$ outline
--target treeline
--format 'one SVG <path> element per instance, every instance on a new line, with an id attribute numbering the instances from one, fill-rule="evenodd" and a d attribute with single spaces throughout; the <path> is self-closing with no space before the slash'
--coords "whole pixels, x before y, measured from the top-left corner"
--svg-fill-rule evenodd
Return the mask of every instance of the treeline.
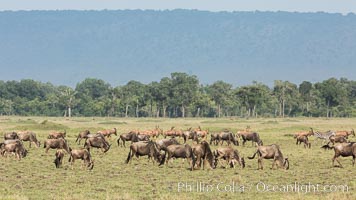
<path id="1" fill-rule="evenodd" d="M 315 117 L 356 117 L 356 81 L 352 81 L 345 78 L 337 79 L 333 78 L 315 83 L 305 81 L 298 85 L 287 81 L 276 80 L 272 89 L 263 83 L 255 82 L 247 86 L 235 87 L 223 81 L 218 81 L 210 85 L 201 85 L 197 76 L 176 72 L 169 77 L 164 77 L 158 82 L 152 82 L 148 84 L 144 84 L 137 81 L 130 81 L 126 85 L 113 87 L 102 79 L 88 78 L 77 84 L 75 88 L 64 86 L 55 86 L 50 83 L 44 83 L 28 79 L 17 81 L 0 81 L 0 115 L 10 115 L 61 116 L 105 116 L 128 117 L 226 117 L 232 116 L 247 117 L 294 117 L 298 116 Z"/>

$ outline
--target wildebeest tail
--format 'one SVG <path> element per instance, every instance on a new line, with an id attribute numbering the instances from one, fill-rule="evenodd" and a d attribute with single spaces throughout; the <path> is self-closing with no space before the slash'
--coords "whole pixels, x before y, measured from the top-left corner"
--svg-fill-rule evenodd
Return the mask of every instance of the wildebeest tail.
<path id="1" fill-rule="evenodd" d="M 253 156 L 247 158 L 250 159 L 254 159 L 256 154 L 258 153 L 258 149 L 253 155 Z"/>
<path id="2" fill-rule="evenodd" d="M 117 143 L 119 147 L 120 145 L 120 139 L 121 135 L 117 140 Z"/>
<path id="3" fill-rule="evenodd" d="M 326 149 L 330 150 L 334 148 L 334 146 L 331 146 L 331 147 L 327 144 L 325 146 L 324 144 L 321 148 L 325 149 L 323 150 L 328 150 Z"/>
<path id="4" fill-rule="evenodd" d="M 125 161 L 126 165 L 130 160 L 131 154 L 132 149 L 131 151 L 131 146 L 130 148 L 126 162 Z"/>

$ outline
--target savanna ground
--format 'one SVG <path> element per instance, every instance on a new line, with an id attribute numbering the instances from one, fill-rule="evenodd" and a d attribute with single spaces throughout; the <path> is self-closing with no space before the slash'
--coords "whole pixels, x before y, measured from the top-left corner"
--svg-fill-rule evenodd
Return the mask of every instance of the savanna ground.
<path id="1" fill-rule="evenodd" d="M 27 157 L 19 161 L 12 156 L 5 158 L 0 157 L 0 199 L 240 199 L 356 199 L 356 192 L 355 167 L 352 167 L 351 157 L 339 159 L 345 168 L 335 168 L 331 166 L 331 159 L 334 154 L 333 150 L 324 151 L 320 149 L 321 143 L 315 143 L 311 137 L 312 149 L 306 149 L 302 146 L 296 146 L 292 134 L 297 131 L 307 130 L 312 127 L 316 130 L 324 131 L 329 130 L 351 130 L 356 124 L 356 119 L 291 118 L 283 119 L 242 119 L 238 118 L 212 119 L 192 119 L 110 118 L 73 118 L 69 119 L 44 117 L 4 117 L 0 118 L 0 128 L 1 134 L 7 131 L 29 130 L 34 131 L 41 142 L 41 148 L 29 148 L 26 142 L 25 147 L 30 150 Z M 182 165 L 182 160 L 175 160 L 170 167 L 154 165 L 143 157 L 138 160 L 134 159 L 128 164 L 124 164 L 130 149 L 117 146 L 116 140 L 118 136 L 111 138 L 112 148 L 105 154 L 95 150 L 91 151 L 96 166 L 92 171 L 82 170 L 81 161 L 77 160 L 72 170 L 68 163 L 68 155 L 65 156 L 64 167 L 56 169 L 53 162 L 55 150 L 50 150 L 47 155 L 43 147 L 43 142 L 51 130 L 61 131 L 66 130 L 69 143 L 72 148 L 81 148 L 75 142 L 76 137 L 81 130 L 89 129 L 92 133 L 102 129 L 117 128 L 119 135 L 133 129 L 152 129 L 157 125 L 164 130 L 168 130 L 172 126 L 181 129 L 194 128 L 199 126 L 212 132 L 229 129 L 234 132 L 238 129 L 244 129 L 247 125 L 260 134 L 264 144 L 279 144 L 283 154 L 289 158 L 290 164 L 290 170 L 271 170 L 272 161 L 264 160 L 264 170 L 257 170 L 257 159 L 250 160 L 246 157 L 253 154 L 256 148 L 248 142 L 245 147 L 239 146 L 235 147 L 245 157 L 246 163 L 246 168 L 226 169 L 219 167 L 213 170 L 201 170 L 189 171 L 187 162 Z M 295 192 L 291 191 L 285 192 L 262 191 L 261 183 L 280 186 L 296 184 L 304 185 L 313 184 L 343 186 L 347 186 L 348 191 L 331 192 L 327 191 Z M 196 190 L 196 183 L 212 187 L 212 191 L 207 192 Z M 192 192 L 186 187 L 179 191 L 178 184 L 191 184 Z M 229 187 L 235 183 L 235 190 Z M 349 140 L 356 141 L 352 136 Z M 215 187 L 220 183 L 219 188 Z"/>

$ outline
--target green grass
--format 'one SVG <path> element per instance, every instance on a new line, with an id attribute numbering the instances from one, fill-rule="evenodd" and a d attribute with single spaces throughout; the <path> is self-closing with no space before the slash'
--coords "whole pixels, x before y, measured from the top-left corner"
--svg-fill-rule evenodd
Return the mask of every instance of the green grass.
<path id="1" fill-rule="evenodd" d="M 48 121 L 43 124 L 59 131 L 66 127 L 68 140 L 72 148 L 82 148 L 74 142 L 79 131 L 88 129 L 92 132 L 106 128 L 117 128 L 120 134 L 133 129 L 153 129 L 158 124 L 163 130 L 167 130 L 174 126 L 178 129 L 197 128 L 200 124 L 203 129 L 214 131 L 229 129 L 235 132 L 248 126 L 253 130 L 258 132 L 265 144 L 278 143 L 284 155 L 290 159 L 290 170 L 271 170 L 272 161 L 264 160 L 264 170 L 257 170 L 257 159 L 250 160 L 246 157 L 252 155 L 256 151 L 249 141 L 243 146 L 234 147 L 245 157 L 246 163 L 246 168 L 226 169 L 219 167 L 214 170 L 201 170 L 189 171 L 187 161 L 183 165 L 181 160 L 174 160 L 170 166 L 159 166 L 147 162 L 147 158 L 143 157 L 138 160 L 134 159 L 128 164 L 124 163 L 129 152 L 128 148 L 117 147 L 115 136 L 110 141 L 113 147 L 105 154 L 95 150 L 91 152 L 96 166 L 90 171 L 81 169 L 81 161 L 77 160 L 72 170 L 68 163 L 68 155 L 65 156 L 64 166 L 56 170 L 53 163 L 55 150 L 50 150 L 47 155 L 43 148 L 28 148 L 28 143 L 25 143 L 25 147 L 30 150 L 28 156 L 19 162 L 12 156 L 5 158 L 0 156 L 0 199 L 171 199 L 305 199 L 356 199 L 356 194 L 354 188 L 356 187 L 355 170 L 351 163 L 352 157 L 339 158 L 344 168 L 331 168 L 331 159 L 334 153 L 320 149 L 320 143 L 316 143 L 312 140 L 312 149 L 307 149 L 296 145 L 292 135 L 296 131 L 308 131 L 310 126 L 317 130 L 351 130 L 356 123 L 356 119 L 336 119 L 328 120 L 316 118 L 278 119 L 240 119 L 233 119 L 237 124 L 231 123 L 231 119 L 178 119 L 94 118 L 74 118 L 70 119 L 60 118 L 26 117 L 0 117 L 1 130 L 19 130 L 25 126 L 36 133 L 42 144 L 48 134 L 49 129 L 41 127 L 41 122 Z M 300 184 L 323 184 L 346 185 L 350 188 L 346 193 L 339 192 L 300 193 L 294 192 L 258 192 L 255 185 L 260 182 L 271 185 L 283 185 L 292 184 L 296 182 Z M 227 187 L 233 183 L 246 187 L 245 192 L 226 192 L 215 189 L 210 192 L 189 191 L 185 190 L 178 193 L 178 184 L 187 183 L 193 185 L 198 182 L 207 185 L 227 185 Z M 356 141 L 352 136 L 349 140 Z M 212 146 L 213 150 L 218 147 Z"/>

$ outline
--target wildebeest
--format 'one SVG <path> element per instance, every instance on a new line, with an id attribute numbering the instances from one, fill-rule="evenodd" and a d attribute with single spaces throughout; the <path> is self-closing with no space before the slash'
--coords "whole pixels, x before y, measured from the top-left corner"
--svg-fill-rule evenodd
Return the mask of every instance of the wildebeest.
<path id="1" fill-rule="evenodd" d="M 12 140 L 16 139 L 20 139 L 19 138 L 16 132 L 7 132 L 9 133 L 5 133 L 4 136 L 4 140 L 9 140 L 14 139 Z"/>
<path id="2" fill-rule="evenodd" d="M 214 161 L 214 157 L 209 145 L 208 142 L 204 141 L 200 142 L 202 143 L 192 145 L 192 147 L 193 153 L 196 158 L 196 165 L 200 170 L 202 163 L 203 165 L 203 169 L 204 169 L 206 161 L 208 161 L 209 164 L 211 169 L 213 169 L 215 168 Z"/>
<path id="3" fill-rule="evenodd" d="M 257 149 L 257 151 L 251 157 L 247 157 L 250 159 L 254 159 L 255 155 L 258 154 L 258 169 L 263 169 L 263 162 L 262 164 L 263 159 L 273 159 L 272 170 L 274 167 L 274 165 L 277 165 L 277 169 L 279 167 L 283 168 L 287 170 L 289 169 L 289 162 L 287 157 L 285 158 L 284 158 L 282 153 L 280 150 L 279 146 L 275 144 L 271 144 L 273 145 L 262 146 L 258 146 Z"/>
<path id="4" fill-rule="evenodd" d="M 296 145 L 301 145 L 299 144 L 304 143 L 304 148 L 309 147 L 307 148 L 311 148 L 311 144 L 308 139 L 308 136 L 304 135 L 299 135 L 301 136 L 297 136 L 296 141 Z"/>
<path id="5" fill-rule="evenodd" d="M 328 141 L 327 146 L 330 142 L 331 143 L 334 145 L 336 143 L 346 143 L 348 142 L 345 136 L 335 136 L 333 135 L 329 137 L 329 143 Z"/>
<path id="6" fill-rule="evenodd" d="M 192 150 L 191 146 L 187 144 L 182 144 L 184 145 L 172 145 L 168 146 L 166 151 L 165 152 L 166 163 L 168 166 L 169 161 L 173 158 L 187 158 L 190 163 L 190 170 L 192 171 L 194 168 L 196 161 L 195 157 Z M 168 157 L 167 155 L 168 153 Z"/>
<path id="7" fill-rule="evenodd" d="M 216 145 L 218 145 L 219 141 L 219 133 L 217 132 L 213 132 L 215 133 L 211 133 L 210 145 L 212 145 L 214 143 Z"/>
<path id="8" fill-rule="evenodd" d="M 61 138 L 65 139 L 66 135 L 66 130 L 63 131 L 65 132 L 50 132 L 48 136 L 48 139 L 57 139 Z"/>
<path id="9" fill-rule="evenodd" d="M 335 132 L 335 136 L 343 136 L 347 138 L 348 138 L 349 135 L 353 135 L 355 138 L 355 134 L 354 129 L 351 129 L 351 131 L 337 131 Z"/>
<path id="10" fill-rule="evenodd" d="M 127 165 L 131 159 L 135 156 L 138 158 L 140 156 L 145 156 L 147 155 L 149 159 L 152 158 L 153 158 L 152 162 L 156 161 L 161 164 L 165 161 L 164 160 L 157 147 L 156 143 L 152 141 L 139 141 L 141 142 L 136 142 L 131 144 L 130 146 L 130 150 L 127 157 L 126 161 Z"/>
<path id="11" fill-rule="evenodd" d="M 29 141 L 29 147 L 31 147 L 31 144 L 34 143 L 36 147 L 40 147 L 40 142 L 38 141 L 35 133 L 30 131 L 21 131 L 17 132 L 17 133 L 19 140 L 24 141 Z"/>
<path id="12" fill-rule="evenodd" d="M 102 152 L 106 153 L 110 148 L 111 144 L 110 144 L 103 138 L 105 137 L 90 137 L 86 138 L 85 142 L 84 147 L 90 151 L 91 147 L 100 148 L 101 148 Z"/>
<path id="13" fill-rule="evenodd" d="M 195 131 L 192 131 L 190 127 L 189 129 L 185 131 L 184 130 L 182 134 L 184 141 L 184 143 L 188 142 L 186 141 L 190 139 L 196 142 L 197 144 L 198 142 L 198 137 Z"/>
<path id="14" fill-rule="evenodd" d="M 6 155 L 6 153 L 14 153 L 18 160 L 22 160 L 20 159 L 26 157 L 26 156 L 28 152 L 24 147 L 22 143 L 20 141 L 16 140 L 13 141 L 9 142 L 10 141 L 6 142 L 0 143 L 0 146 L 1 152 L 0 152 L 2 156 Z"/>
<path id="15" fill-rule="evenodd" d="M 333 158 L 332 159 L 332 165 L 335 166 L 334 163 L 335 159 L 336 160 L 341 168 L 343 167 L 341 163 L 339 162 L 338 158 L 339 156 L 346 157 L 352 156 L 352 163 L 354 167 L 356 155 L 356 142 L 352 142 L 350 143 L 339 143 L 332 147 L 329 148 L 331 149 L 333 148 L 335 153 Z"/>
<path id="16" fill-rule="evenodd" d="M 225 169 L 227 165 L 231 165 L 229 166 L 235 168 L 235 163 L 238 162 L 242 169 L 243 168 L 245 167 L 245 162 L 244 158 L 239 155 L 239 152 L 231 147 L 221 147 L 214 151 L 215 163 L 215 168 L 220 161 L 222 159 L 226 161 L 226 164 Z"/>
<path id="17" fill-rule="evenodd" d="M 134 142 L 143 141 L 147 141 L 149 140 L 149 136 L 147 135 L 139 135 L 133 132 L 131 132 L 127 133 L 121 134 L 117 140 L 117 143 L 119 147 L 120 145 L 120 139 L 122 142 L 121 146 L 127 147 L 125 145 L 125 141 L 131 141 L 132 143 Z"/>
<path id="18" fill-rule="evenodd" d="M 60 168 L 62 166 L 62 162 L 64 157 L 64 153 L 62 149 L 57 149 L 56 153 L 55 154 L 55 159 L 54 161 L 56 168 Z"/>
<path id="19" fill-rule="evenodd" d="M 179 142 L 174 138 L 170 138 L 168 139 L 163 139 L 156 141 L 157 147 L 159 151 L 162 150 L 166 151 L 166 148 L 171 145 L 175 144 L 179 144 Z"/>
<path id="20" fill-rule="evenodd" d="M 75 142 L 78 142 L 79 146 L 80 144 L 80 143 L 82 139 L 86 139 L 87 137 L 90 133 L 90 131 L 89 130 L 85 130 L 85 131 L 79 133 Z"/>
<path id="21" fill-rule="evenodd" d="M 59 139 L 47 139 L 44 143 L 44 148 L 46 148 L 46 153 L 48 153 L 48 151 L 50 148 L 53 149 L 64 149 L 69 155 L 70 151 L 69 146 L 66 140 L 62 138 L 57 138 Z"/>
<path id="22" fill-rule="evenodd" d="M 89 151 L 86 149 L 72 149 L 70 155 L 68 162 L 70 162 L 73 169 L 74 160 L 79 159 L 83 160 L 84 163 L 89 170 L 93 169 L 94 165 L 94 163 L 91 157 L 90 151 Z"/>
<path id="23" fill-rule="evenodd" d="M 221 146 L 225 140 L 226 141 L 228 145 L 228 147 L 231 143 L 231 142 L 236 146 L 240 145 L 239 144 L 234 135 L 232 132 L 220 132 L 218 135 L 218 143 L 221 142 Z"/>
<path id="24" fill-rule="evenodd" d="M 237 135 L 237 137 L 240 137 L 243 141 L 243 145 L 245 145 L 246 141 L 252 141 L 252 147 L 254 143 L 257 143 L 257 145 L 263 145 L 263 143 L 259 136 L 259 134 L 255 132 L 239 132 Z"/>
<path id="25" fill-rule="evenodd" d="M 117 135 L 117 129 L 115 128 L 112 129 L 110 129 L 102 130 L 97 132 L 98 134 L 102 134 L 105 138 L 106 137 L 110 138 L 113 133 L 116 137 Z"/>

